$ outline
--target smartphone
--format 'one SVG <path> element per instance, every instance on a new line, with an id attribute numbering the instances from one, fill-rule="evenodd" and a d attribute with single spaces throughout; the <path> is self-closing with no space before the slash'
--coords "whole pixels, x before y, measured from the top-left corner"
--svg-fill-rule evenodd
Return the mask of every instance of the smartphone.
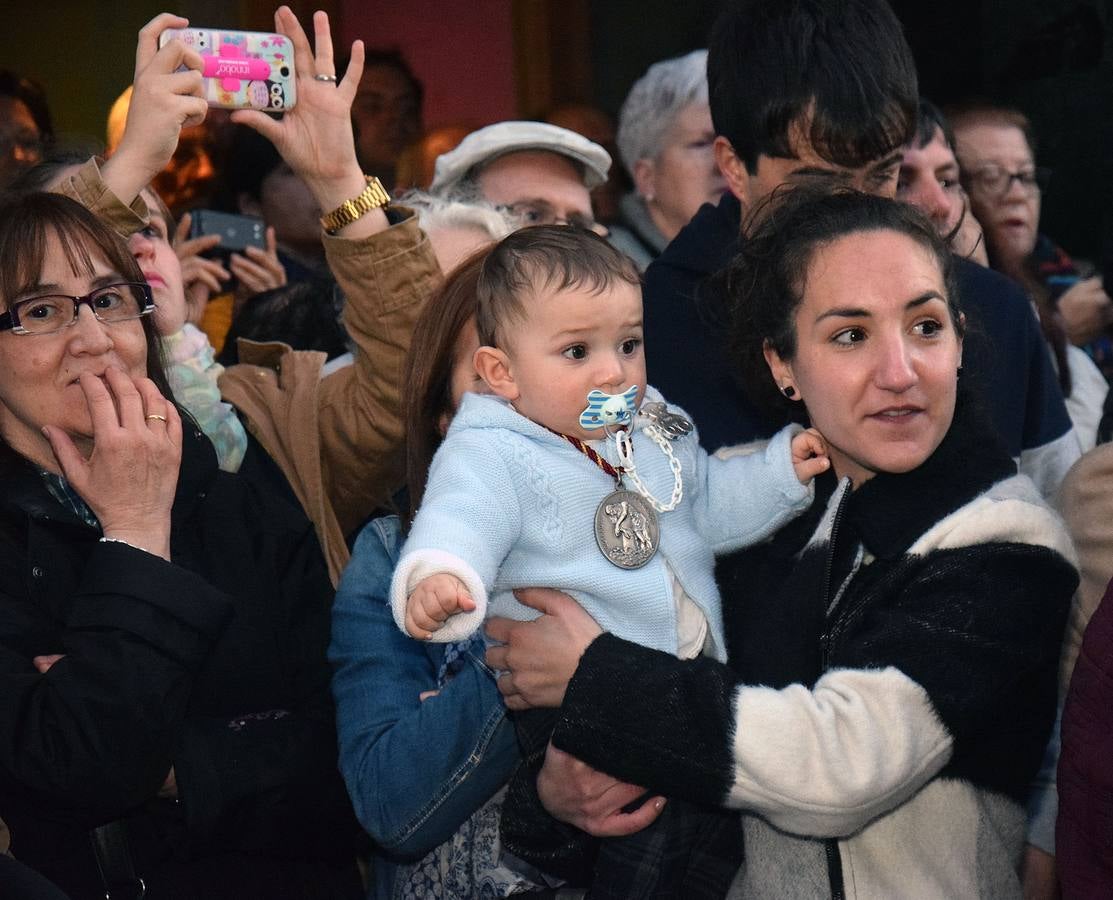
<path id="1" fill-rule="evenodd" d="M 228 109 L 255 109 L 278 113 L 296 106 L 296 92 L 293 44 L 283 35 L 271 33 L 192 28 L 168 29 L 159 36 L 160 48 L 174 38 L 201 54 L 204 65 L 202 70 L 205 98 L 210 106 Z"/>
<path id="2" fill-rule="evenodd" d="M 191 210 L 190 239 L 215 234 L 221 236 L 221 242 L 205 255 L 226 256 L 233 252 L 242 253 L 249 245 L 265 250 L 265 222 L 257 217 L 233 214 L 207 209 Z"/>

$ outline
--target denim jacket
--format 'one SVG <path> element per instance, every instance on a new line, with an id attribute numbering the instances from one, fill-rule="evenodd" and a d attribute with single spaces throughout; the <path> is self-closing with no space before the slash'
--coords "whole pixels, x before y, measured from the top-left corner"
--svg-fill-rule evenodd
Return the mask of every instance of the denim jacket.
<path id="1" fill-rule="evenodd" d="M 451 837 L 469 817 L 507 782 L 519 759 L 516 738 L 490 669 L 473 653 L 464 653 L 462 666 L 436 696 L 422 702 L 419 693 L 438 689 L 437 678 L 448 644 L 421 644 L 397 630 L 389 606 L 389 586 L 401 543 L 399 519 L 392 516 L 372 520 L 360 533 L 335 597 L 329 658 L 334 668 L 332 687 L 337 709 L 340 767 L 358 818 L 377 845 L 372 896 L 391 896 L 398 864 L 416 860 Z"/>

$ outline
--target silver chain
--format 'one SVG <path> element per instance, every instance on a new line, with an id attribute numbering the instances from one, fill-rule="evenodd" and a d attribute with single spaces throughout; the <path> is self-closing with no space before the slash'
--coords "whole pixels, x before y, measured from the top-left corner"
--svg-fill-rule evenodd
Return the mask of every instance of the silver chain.
<path id="1" fill-rule="evenodd" d="M 618 457 L 624 476 L 628 476 L 637 490 L 657 512 L 668 512 L 674 510 L 683 498 L 682 466 L 671 449 L 671 443 L 655 424 L 649 424 L 644 427 L 643 431 L 661 450 L 667 456 L 674 479 L 672 495 L 668 504 L 661 503 L 643 482 L 637 472 L 633 459 L 633 451 L 629 431 L 623 430 L 615 432 L 616 448 Z"/>

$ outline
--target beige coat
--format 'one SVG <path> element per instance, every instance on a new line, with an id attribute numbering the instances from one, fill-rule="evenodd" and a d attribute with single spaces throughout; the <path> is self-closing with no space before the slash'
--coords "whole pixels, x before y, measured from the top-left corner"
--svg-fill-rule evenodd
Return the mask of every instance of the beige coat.
<path id="1" fill-rule="evenodd" d="M 347 298 L 343 320 L 356 347 L 354 363 L 321 379 L 325 353 L 293 350 L 285 344 L 241 342 L 239 353 L 241 363 L 226 370 L 219 382 L 223 398 L 243 414 L 249 429 L 280 467 L 317 530 L 335 584 L 350 555 L 344 539 L 379 507 L 386 506 L 404 478 L 403 429 L 400 402 L 401 370 L 416 320 L 442 278 L 428 241 L 412 215 L 406 221 L 359 241 L 324 237 L 329 265 Z"/>
<path id="2" fill-rule="evenodd" d="M 355 346 L 355 363 L 321 378 L 324 353 L 292 350 L 287 344 L 243 342 L 240 348 L 241 363 L 227 369 L 220 380 L 221 395 L 239 411 L 250 431 L 281 469 L 316 529 L 334 585 L 350 556 L 344 539 L 377 508 L 386 505 L 403 480 L 403 430 L 400 403 L 401 368 L 416 321 L 427 299 L 439 285 L 442 277 L 428 240 L 411 214 L 405 221 L 358 241 L 324 235 L 325 252 L 331 269 L 347 299 L 343 319 Z M 128 208 L 105 187 L 95 160 L 88 162 L 61 189 L 104 218 L 121 234 L 129 234 L 146 224 L 147 210 L 141 198 Z"/>

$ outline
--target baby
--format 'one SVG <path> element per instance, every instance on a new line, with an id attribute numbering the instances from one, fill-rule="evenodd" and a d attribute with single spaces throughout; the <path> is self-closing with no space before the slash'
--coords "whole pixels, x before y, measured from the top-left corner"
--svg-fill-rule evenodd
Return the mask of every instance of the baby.
<path id="1" fill-rule="evenodd" d="M 762 448 L 708 457 L 689 421 L 646 384 L 639 274 L 631 262 L 595 234 L 564 226 L 538 226 L 514 232 L 489 251 L 478 284 L 480 344 L 473 361 L 492 395 L 466 394 L 431 465 L 427 488 L 393 578 L 390 594 L 396 623 L 414 637 L 456 642 L 474 633 L 489 614 L 527 620 L 538 614 L 515 601 L 513 588 L 536 586 L 558 588 L 576 598 L 605 631 L 688 659 L 704 653 L 724 660 L 726 648 L 714 571 L 714 556 L 763 540 L 810 504 L 812 478 L 829 467 L 824 440 L 816 433 L 789 426 Z M 565 844 L 560 836 L 539 849 L 535 837 L 545 831 L 530 778 L 512 779 L 501 822 L 504 848 L 565 879 L 599 888 L 598 876 L 609 864 L 602 848 Z M 737 827 L 734 819 L 671 801 L 653 829 L 669 828 L 670 863 L 659 865 L 660 896 L 676 895 L 691 859 L 676 850 L 682 836 Z M 536 710 L 515 718 L 527 768 L 538 768 L 551 728 L 550 710 Z M 605 880 L 626 869 L 624 860 L 648 858 L 647 831 L 625 839 Z M 741 852 L 741 838 L 701 842 Z M 740 858 L 721 866 L 727 888 Z"/>
<path id="2" fill-rule="evenodd" d="M 810 480 L 829 466 L 820 435 L 789 426 L 757 452 L 708 457 L 690 423 L 645 384 L 640 281 L 633 265 L 601 239 L 567 227 L 543 226 L 516 231 L 491 250 L 479 281 L 477 369 L 493 395 L 466 395 L 431 466 L 427 489 L 392 581 L 392 603 L 397 623 L 414 637 L 456 642 L 470 635 L 492 614 L 522 619 L 537 615 L 513 599 L 512 589 L 528 586 L 556 587 L 575 597 L 606 631 L 689 659 L 704 652 L 725 659 L 719 600 L 713 577 L 714 556 L 764 540 L 810 503 Z"/>

